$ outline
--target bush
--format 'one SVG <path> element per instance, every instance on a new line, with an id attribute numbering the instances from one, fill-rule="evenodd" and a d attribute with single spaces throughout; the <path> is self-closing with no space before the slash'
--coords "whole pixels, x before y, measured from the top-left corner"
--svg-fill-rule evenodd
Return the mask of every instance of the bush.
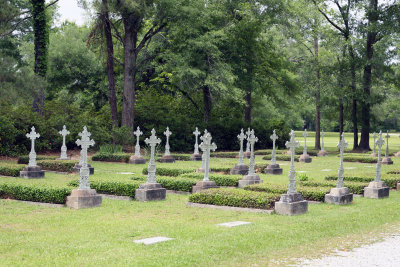
<path id="1" fill-rule="evenodd" d="M 99 147 L 99 153 L 104 154 L 119 154 L 123 153 L 123 149 L 122 145 L 108 144 L 104 144 Z"/>
<path id="2" fill-rule="evenodd" d="M 343 161 L 346 162 L 351 162 L 368 163 L 377 163 L 377 158 L 375 158 L 367 156 L 362 156 L 346 155 L 343 157 Z"/>
<path id="3" fill-rule="evenodd" d="M 171 176 L 175 177 L 180 175 L 186 173 L 194 172 L 195 170 L 174 169 L 164 168 L 156 168 L 156 175 L 165 176 Z M 147 168 L 143 168 L 142 173 L 143 175 L 147 175 L 148 173 L 148 168 L 146 167 Z"/>
<path id="4" fill-rule="evenodd" d="M 215 181 L 218 186 L 237 186 L 239 181 L 244 176 L 238 175 L 229 175 L 213 174 L 209 174 L 209 178 L 211 181 Z M 183 177 L 181 178 L 186 178 L 195 179 L 198 181 L 203 179 L 204 178 L 204 174 L 200 173 L 187 173 L 179 176 L 178 178 Z"/>
<path id="5" fill-rule="evenodd" d="M 78 161 L 64 160 L 60 160 L 48 161 L 40 160 L 42 161 L 37 161 L 37 165 L 39 166 L 44 170 L 56 171 L 61 172 L 72 172 L 73 170 L 73 168 Z"/>
<path id="6" fill-rule="evenodd" d="M 301 174 L 298 176 L 298 180 L 301 181 L 308 181 L 309 180 L 309 176 L 308 178 L 307 174 Z"/>
<path id="7" fill-rule="evenodd" d="M 131 180 L 133 181 L 109 181 L 94 180 L 90 181 L 90 186 L 92 189 L 96 189 L 97 192 L 100 193 L 115 195 L 124 196 L 128 196 L 134 198 L 135 196 L 135 190 L 139 188 L 140 184 L 144 183 L 142 182 L 144 181 Z M 76 187 L 79 186 L 79 180 L 76 180 L 69 182 L 68 185 Z"/>
<path id="8" fill-rule="evenodd" d="M 187 192 L 191 192 L 192 190 L 192 186 L 196 184 L 197 180 L 185 178 L 175 177 L 166 177 L 162 176 L 164 177 L 157 177 L 156 180 L 159 183 L 165 188 L 169 190 L 183 191 Z"/>
<path id="9" fill-rule="evenodd" d="M 172 156 L 176 159 L 174 160 L 189 161 L 191 160 L 191 155 L 189 154 L 175 154 L 171 153 L 171 157 Z"/>
<path id="10" fill-rule="evenodd" d="M 210 157 L 221 158 L 237 158 L 235 157 L 239 154 L 236 152 L 212 152 L 210 155 Z"/>
<path id="11" fill-rule="evenodd" d="M 50 203 L 63 204 L 66 202 L 66 197 L 71 194 L 71 189 L 66 187 L 58 188 L 53 188 L 49 186 L 42 185 L 38 186 L 34 185 L 27 185 L 6 183 L 0 185 L 0 198 L 10 198 L 20 200 L 29 201 Z"/>
<path id="12" fill-rule="evenodd" d="M 291 156 L 289 155 L 281 154 L 277 154 L 276 156 L 276 160 L 281 161 L 289 161 L 291 160 Z M 261 158 L 264 160 L 271 160 L 272 156 L 273 155 L 268 155 Z M 298 161 L 300 156 L 296 155 L 294 157 L 295 162 L 296 161 Z"/>
<path id="13" fill-rule="evenodd" d="M 6 176 L 19 177 L 20 173 L 20 171 L 22 171 L 24 167 L 19 165 L 13 164 L 11 164 L 1 163 L 0 168 L 0 175 Z"/>
<path id="14" fill-rule="evenodd" d="M 393 171 L 388 171 L 387 174 L 400 174 L 400 170 L 391 170 Z"/>
<path id="15" fill-rule="evenodd" d="M 383 177 L 380 179 L 386 183 L 388 187 L 392 188 L 396 188 L 398 182 L 400 182 L 400 177 L 392 176 L 386 177 Z M 345 176 L 344 179 L 344 181 L 355 182 L 361 182 L 368 183 L 372 181 L 374 181 L 375 178 L 369 177 L 349 177 Z M 325 180 L 330 181 L 336 181 L 337 179 L 337 177 L 333 176 L 329 176 L 325 177 Z"/>
<path id="16" fill-rule="evenodd" d="M 116 154 L 102 153 L 98 153 L 94 155 L 93 154 L 92 159 L 93 161 L 97 161 L 114 162 L 125 162 L 125 163 L 129 162 L 130 156 L 131 156 L 130 154 L 122 153 Z"/>
<path id="17" fill-rule="evenodd" d="M 17 163 L 20 164 L 28 164 L 29 162 L 29 156 L 26 155 L 18 157 L 18 159 Z M 36 157 L 36 159 L 37 161 L 42 160 L 54 160 L 58 157 L 54 156 L 40 156 L 40 155 Z"/>
<path id="18" fill-rule="evenodd" d="M 246 190 L 241 189 L 225 188 L 219 188 L 217 189 L 210 189 L 201 191 L 193 194 L 189 196 L 189 201 L 195 203 L 207 204 L 223 206 L 228 206 L 249 208 L 268 209 L 272 209 L 275 201 L 279 199 L 279 194 L 272 194 L 261 192 L 257 192 Z"/>
<path id="19" fill-rule="evenodd" d="M 212 167 L 209 169 L 213 172 L 228 174 L 230 173 L 231 169 L 230 167 Z"/>
<path id="20" fill-rule="evenodd" d="M 344 183 L 344 186 L 348 188 L 351 193 L 356 194 L 363 194 L 364 187 L 368 186 L 368 183 L 352 182 L 348 182 L 348 181 Z M 301 182 L 299 183 L 303 186 L 319 187 L 323 187 L 330 188 L 336 187 L 336 183 L 332 182 L 324 182 L 308 181 L 304 181 L 306 182 Z"/>

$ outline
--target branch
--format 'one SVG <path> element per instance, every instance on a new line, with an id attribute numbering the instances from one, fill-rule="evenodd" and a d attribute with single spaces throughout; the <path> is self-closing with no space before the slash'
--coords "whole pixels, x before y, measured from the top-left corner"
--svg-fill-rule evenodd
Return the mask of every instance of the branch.
<path id="1" fill-rule="evenodd" d="M 341 32 L 344 33 L 344 30 L 335 23 L 327 16 L 325 12 L 322 11 L 318 5 L 315 0 L 313 0 L 314 3 L 320 13 L 326 18 L 329 23 Z"/>
<path id="2" fill-rule="evenodd" d="M 123 39 L 117 28 L 116 28 L 114 24 L 111 20 L 107 20 L 111 23 L 110 24 L 114 30 L 115 32 L 115 37 L 123 43 Z"/>
<path id="3" fill-rule="evenodd" d="M 155 35 L 159 32 L 165 27 L 166 27 L 167 23 L 162 23 L 157 29 L 157 24 L 153 25 L 151 29 L 148 31 L 146 33 L 142 40 L 136 49 L 136 54 L 138 54 L 147 42 Z"/>

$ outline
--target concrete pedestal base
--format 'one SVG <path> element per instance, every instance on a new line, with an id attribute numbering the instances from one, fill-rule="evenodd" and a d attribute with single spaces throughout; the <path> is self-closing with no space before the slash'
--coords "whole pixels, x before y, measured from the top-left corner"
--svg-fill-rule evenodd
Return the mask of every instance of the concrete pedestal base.
<path id="1" fill-rule="evenodd" d="M 319 157 L 327 157 L 328 156 L 328 152 L 324 150 L 320 150 L 317 155 Z"/>
<path id="2" fill-rule="evenodd" d="M 249 167 L 247 165 L 243 164 L 238 164 L 231 170 L 231 174 L 236 175 L 246 175 L 248 173 Z"/>
<path id="3" fill-rule="evenodd" d="M 78 162 L 73 168 L 73 172 L 75 172 L 79 173 L 80 171 L 81 166 Z M 87 165 L 89 169 L 89 174 L 92 175 L 94 174 L 94 168 L 90 166 L 92 165 L 88 164 Z"/>
<path id="4" fill-rule="evenodd" d="M 192 187 L 192 193 L 195 193 L 206 189 L 213 188 L 218 188 L 218 187 L 214 181 L 198 181 L 195 186 Z"/>
<path id="5" fill-rule="evenodd" d="M 394 164 L 393 163 L 393 162 L 390 157 L 383 157 L 382 162 L 381 160 L 381 164 L 390 165 Z"/>
<path id="6" fill-rule="evenodd" d="M 265 173 L 269 174 L 278 175 L 282 174 L 283 172 L 282 168 L 280 168 L 279 164 L 270 164 L 264 169 Z"/>
<path id="7" fill-rule="evenodd" d="M 201 161 L 202 159 L 202 155 L 200 154 L 192 154 L 190 160 L 195 161 Z"/>
<path id="8" fill-rule="evenodd" d="M 312 162 L 312 158 L 307 154 L 306 155 L 302 154 L 299 159 L 299 162 L 310 163 Z"/>
<path id="9" fill-rule="evenodd" d="M 397 183 L 397 188 L 396 186 L 397 191 L 400 191 L 400 183 Z"/>
<path id="10" fill-rule="evenodd" d="M 161 162 L 164 163 L 174 163 L 175 161 L 174 157 L 170 156 L 172 155 L 165 156 L 165 155 L 161 158 Z"/>
<path id="11" fill-rule="evenodd" d="M 397 152 L 393 155 L 396 157 L 400 157 L 400 152 Z"/>
<path id="12" fill-rule="evenodd" d="M 288 216 L 304 214 L 308 212 L 308 203 L 307 201 L 303 199 L 302 195 L 299 193 L 290 193 L 292 194 L 286 193 L 288 194 L 283 194 L 278 202 L 275 202 L 275 212 L 282 215 L 290 215 Z"/>
<path id="13" fill-rule="evenodd" d="M 74 209 L 89 208 L 100 206 L 102 205 L 102 198 L 101 196 L 97 194 L 95 189 L 91 189 L 85 190 L 75 189 L 77 190 L 72 190 L 71 195 L 67 197 L 67 199 L 66 206 Z"/>
<path id="14" fill-rule="evenodd" d="M 195 171 L 198 173 L 204 173 L 205 170 L 204 169 L 200 167 L 201 168 L 199 168 Z M 211 169 L 209 169 L 209 173 L 211 173 Z"/>
<path id="15" fill-rule="evenodd" d="M 353 200 L 353 194 L 349 192 L 348 188 L 344 187 L 340 188 L 331 188 L 331 189 L 330 193 L 325 195 L 325 202 L 327 203 L 339 205 L 351 204 Z"/>
<path id="16" fill-rule="evenodd" d="M 370 182 L 368 186 L 364 188 L 364 197 L 369 198 L 373 198 L 377 199 L 389 197 L 389 188 L 386 184 L 386 183 L 382 181 L 378 182 L 372 181 L 374 182 Z"/>
<path id="17" fill-rule="evenodd" d="M 146 161 L 142 156 L 138 156 L 132 155 L 129 160 L 129 163 L 132 164 L 145 164 L 146 162 Z"/>
<path id="18" fill-rule="evenodd" d="M 141 184 L 139 188 L 135 190 L 135 199 L 142 202 L 147 201 L 165 200 L 166 196 L 166 189 L 162 187 L 159 183 L 151 183 L 147 184 Z"/>
<path id="19" fill-rule="evenodd" d="M 44 178 L 45 174 L 45 172 L 41 170 L 41 167 L 39 166 L 31 166 L 33 167 L 27 166 L 21 171 L 20 172 L 20 177 L 25 178 L 33 179 L 36 178 Z"/>
<path id="20" fill-rule="evenodd" d="M 244 158 L 250 158 L 251 154 L 251 152 L 244 152 Z"/>
<path id="21" fill-rule="evenodd" d="M 373 157 L 377 157 L 377 154 L 375 153 L 373 153 L 369 156 Z"/>
<path id="22" fill-rule="evenodd" d="M 243 188 L 248 185 L 256 184 L 261 183 L 264 181 L 260 179 L 259 175 L 255 174 L 251 175 L 247 175 L 243 177 L 244 178 L 238 181 L 238 186 L 239 188 Z"/>

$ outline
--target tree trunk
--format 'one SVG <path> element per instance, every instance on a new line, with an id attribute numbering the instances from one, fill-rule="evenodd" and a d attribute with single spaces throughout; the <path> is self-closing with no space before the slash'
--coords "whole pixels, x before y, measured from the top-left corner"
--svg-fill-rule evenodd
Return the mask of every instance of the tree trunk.
<path id="1" fill-rule="evenodd" d="M 245 122 L 250 124 L 251 122 L 251 114 L 252 106 L 251 99 L 252 93 L 251 89 L 246 91 L 245 99 L 246 103 L 245 112 Z"/>
<path id="2" fill-rule="evenodd" d="M 108 77 L 109 97 L 109 101 L 111 113 L 112 122 L 114 127 L 118 127 L 118 121 L 117 106 L 115 89 L 114 70 L 114 60 L 113 45 L 111 27 L 109 19 L 108 4 L 107 0 L 102 0 L 103 7 L 102 17 L 106 42 L 107 54 L 107 73 Z"/>
<path id="3" fill-rule="evenodd" d="M 49 38 L 47 24 L 47 20 L 45 10 L 45 0 L 31 0 L 32 8 L 32 13 L 34 36 L 34 52 L 35 56 L 34 69 L 34 73 L 42 77 L 46 77 L 47 69 L 48 47 L 48 42 Z M 44 88 L 40 88 L 34 97 L 32 106 L 34 111 L 39 113 L 39 115 L 43 116 L 44 96 Z"/>
<path id="4" fill-rule="evenodd" d="M 355 57 L 353 47 L 352 45 L 349 45 L 349 52 L 351 59 L 350 65 L 351 79 L 351 84 L 353 99 L 352 115 L 353 127 L 353 150 L 356 150 L 358 147 L 358 130 L 357 109 L 357 100 L 356 95 L 357 97 L 356 78 L 356 72 Z"/>
<path id="5" fill-rule="evenodd" d="M 357 123 L 357 100 L 355 99 L 353 99 L 352 111 L 353 129 L 353 150 L 356 150 L 358 147 L 358 128 Z"/>
<path id="6" fill-rule="evenodd" d="M 209 87 L 207 86 L 203 86 L 203 91 L 204 109 L 204 116 L 203 118 L 204 122 L 208 122 L 210 117 L 211 109 L 211 92 Z"/>
<path id="7" fill-rule="evenodd" d="M 320 74 L 318 58 L 319 48 L 318 37 L 314 37 L 314 53 L 315 59 L 314 63 L 315 67 L 316 83 L 316 94 L 315 98 L 316 112 L 315 141 L 315 147 L 316 151 L 321 149 L 320 142 L 320 121 L 321 117 L 320 110 Z"/>
<path id="8" fill-rule="evenodd" d="M 124 48 L 124 85 L 123 100 L 122 119 L 121 124 L 133 130 L 134 118 L 135 92 L 136 80 L 137 65 L 136 64 L 137 56 L 136 52 L 138 28 L 140 19 L 131 13 L 124 16 L 123 17 L 124 30 L 125 34 L 123 42 Z"/>

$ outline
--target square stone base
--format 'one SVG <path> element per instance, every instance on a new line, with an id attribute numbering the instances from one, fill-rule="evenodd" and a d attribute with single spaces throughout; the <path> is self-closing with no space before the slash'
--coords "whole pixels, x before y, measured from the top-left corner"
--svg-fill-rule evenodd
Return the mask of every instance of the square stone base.
<path id="1" fill-rule="evenodd" d="M 198 181 L 195 186 L 192 187 L 192 193 L 195 193 L 206 189 L 213 188 L 218 188 L 218 187 L 214 181 Z"/>
<path id="2" fill-rule="evenodd" d="M 260 179 L 259 175 L 255 174 L 251 175 L 247 175 L 243 177 L 244 178 L 238 181 L 238 186 L 239 188 L 243 188 L 248 185 L 256 184 L 261 183 L 264 181 Z"/>
<path id="3" fill-rule="evenodd" d="M 282 215 L 288 215 L 290 216 L 303 214 L 308 212 L 308 203 L 307 201 L 303 199 L 302 195 L 299 193 L 290 193 L 292 194 L 287 193 L 282 195 L 280 200 L 277 202 L 275 202 L 275 212 Z"/>
<path id="4" fill-rule="evenodd" d="M 140 185 L 139 189 L 135 189 L 135 199 L 142 202 L 147 201 L 165 200 L 166 196 L 166 189 L 162 187 L 159 183 L 150 183 L 148 184 L 144 184 Z"/>
<path id="5" fill-rule="evenodd" d="M 397 183 L 397 191 L 400 191 L 400 183 Z"/>
<path id="6" fill-rule="evenodd" d="M 71 195 L 67 197 L 67 199 L 66 206 L 75 209 L 90 208 L 100 206 L 102 205 L 102 198 L 101 196 L 97 194 L 95 189 L 91 189 L 85 190 L 75 189 L 77 190 L 72 190 Z"/>
<path id="7" fill-rule="evenodd" d="M 165 155 L 161 158 L 161 162 L 164 163 L 174 163 L 175 161 L 175 160 L 171 155 L 165 156 Z"/>
<path id="8" fill-rule="evenodd" d="M 390 157 L 383 157 L 383 160 L 382 158 L 381 164 L 392 165 L 393 163 L 393 162 Z"/>
<path id="9" fill-rule="evenodd" d="M 31 166 L 33 167 L 27 166 L 21 171 L 20 172 L 20 177 L 25 178 L 31 179 L 40 178 L 44 178 L 45 174 L 45 172 L 41 170 L 41 167 L 39 166 Z"/>
<path id="10" fill-rule="evenodd" d="M 325 195 L 325 202 L 327 203 L 339 205 L 351 204 L 353 200 L 353 194 L 349 192 L 348 188 L 344 187 L 340 188 L 332 188 L 330 192 L 330 193 Z"/>
<path id="11" fill-rule="evenodd" d="M 312 158 L 307 154 L 306 155 L 302 154 L 299 159 L 299 162 L 310 163 L 312 162 Z"/>
<path id="12" fill-rule="evenodd" d="M 377 157 L 377 154 L 375 153 L 373 153 L 369 156 L 373 157 Z"/>
<path id="13" fill-rule="evenodd" d="M 264 172 L 268 174 L 279 175 L 283 173 L 282 167 L 281 169 L 279 165 L 280 164 L 269 164 L 264 170 Z"/>
<path id="14" fill-rule="evenodd" d="M 364 197 L 368 198 L 372 198 L 377 199 L 389 197 L 389 187 L 387 187 L 385 182 L 382 181 L 378 182 L 377 182 L 374 181 L 369 183 L 369 186 L 364 188 Z"/>
<path id="15" fill-rule="evenodd" d="M 129 163 L 132 164 L 145 164 L 146 162 L 146 161 L 142 156 L 138 156 L 132 155 L 129 160 Z"/>
<path id="16" fill-rule="evenodd" d="M 80 171 L 81 165 L 77 163 L 73 168 L 73 172 L 75 172 L 79 173 Z M 89 169 L 89 174 L 92 175 L 94 174 L 94 168 L 90 166 L 92 165 L 88 164 L 87 165 Z"/>
<path id="17" fill-rule="evenodd" d="M 399 152 L 397 152 L 393 155 L 396 157 L 400 157 L 400 150 Z"/>
<path id="18" fill-rule="evenodd" d="M 234 175 L 246 175 L 248 173 L 249 167 L 247 165 L 243 164 L 238 164 L 231 170 L 231 174 Z"/>
<path id="19" fill-rule="evenodd" d="M 251 154 L 251 152 L 244 152 L 244 158 L 250 158 Z"/>
<path id="20" fill-rule="evenodd" d="M 190 160 L 195 161 L 201 161 L 202 159 L 202 155 L 200 154 L 192 154 Z"/>
<path id="21" fill-rule="evenodd" d="M 328 152 L 324 150 L 320 150 L 317 155 L 319 157 L 327 157 L 328 156 Z"/>

